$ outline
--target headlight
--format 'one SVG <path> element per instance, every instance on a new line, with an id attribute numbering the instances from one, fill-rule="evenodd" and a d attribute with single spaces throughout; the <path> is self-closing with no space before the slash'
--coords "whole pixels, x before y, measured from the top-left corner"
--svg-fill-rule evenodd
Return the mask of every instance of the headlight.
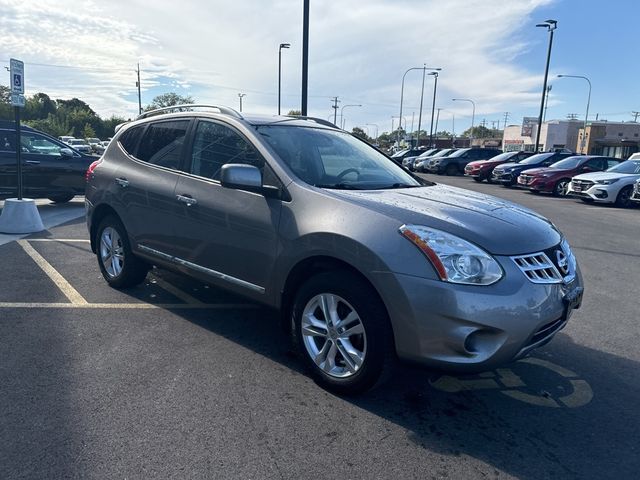
<path id="1" fill-rule="evenodd" d="M 621 179 L 618 178 L 614 178 L 616 179 L 608 179 L 596 180 L 595 184 L 596 183 L 602 185 L 609 185 L 615 183 Z"/>
<path id="2" fill-rule="evenodd" d="M 500 266 L 494 258 L 485 251 L 461 238 L 448 233 L 425 226 L 415 225 L 403 225 L 399 230 L 401 234 L 419 248 L 433 265 L 441 280 L 452 283 L 475 285 L 491 285 L 502 278 L 503 272 Z"/>

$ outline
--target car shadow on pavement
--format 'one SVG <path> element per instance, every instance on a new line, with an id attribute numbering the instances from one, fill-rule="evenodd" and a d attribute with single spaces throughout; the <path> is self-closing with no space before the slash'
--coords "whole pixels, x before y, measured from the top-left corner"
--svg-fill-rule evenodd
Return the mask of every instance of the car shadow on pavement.
<path id="1" fill-rule="evenodd" d="M 501 471 L 522 479 L 559 478 L 634 478 L 640 466 L 638 451 L 640 444 L 640 415 L 636 404 L 640 396 L 640 376 L 637 362 L 576 344 L 568 335 L 560 333 L 551 344 L 535 353 L 533 357 L 508 365 L 496 372 L 470 376 L 451 376 L 402 364 L 391 381 L 368 393 L 357 397 L 330 396 L 338 408 L 345 401 L 406 429 L 408 440 L 423 449 L 451 457 L 473 457 Z M 210 331 L 298 372 L 304 373 L 301 360 L 291 351 L 287 336 L 276 328 L 276 315 L 270 312 L 239 323 L 212 320 L 205 311 L 180 312 L 180 316 Z"/>

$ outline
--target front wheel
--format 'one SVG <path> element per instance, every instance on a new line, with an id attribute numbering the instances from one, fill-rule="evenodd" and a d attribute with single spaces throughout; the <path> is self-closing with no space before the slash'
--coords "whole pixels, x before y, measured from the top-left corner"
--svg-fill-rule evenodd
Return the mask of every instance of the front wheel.
<path id="1" fill-rule="evenodd" d="M 631 201 L 630 199 L 632 194 L 633 186 L 629 185 L 621 189 L 616 198 L 615 204 L 616 206 L 625 208 L 631 206 Z"/>
<path id="2" fill-rule="evenodd" d="M 150 266 L 133 254 L 125 228 L 119 219 L 110 215 L 103 219 L 96 231 L 97 257 L 101 273 L 110 286 L 120 289 L 134 286 L 139 284 L 145 279 Z"/>
<path id="3" fill-rule="evenodd" d="M 561 197 L 565 197 L 567 196 L 570 180 L 571 179 L 560 179 L 555 185 L 553 191 L 553 195 L 556 196 Z"/>
<path id="4" fill-rule="evenodd" d="M 340 394 L 357 394 L 368 390 L 381 381 L 391 369 L 395 356 L 392 331 L 386 309 L 371 286 L 354 274 L 347 271 L 333 271 L 316 275 L 303 284 L 296 295 L 292 311 L 295 337 L 298 348 L 314 379 L 323 387 Z"/>
<path id="5" fill-rule="evenodd" d="M 472 177 L 474 181 L 479 182 L 477 183 L 481 183 L 484 180 L 480 177 Z"/>

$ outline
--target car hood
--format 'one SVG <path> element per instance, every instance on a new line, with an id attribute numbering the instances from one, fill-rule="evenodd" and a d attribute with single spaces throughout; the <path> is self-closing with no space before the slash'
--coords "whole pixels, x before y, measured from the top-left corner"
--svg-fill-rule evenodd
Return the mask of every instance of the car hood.
<path id="1" fill-rule="evenodd" d="M 627 174 L 612 172 L 592 172 L 578 175 L 573 177 L 573 179 L 581 180 L 594 181 L 608 179 L 623 178 L 627 178 L 631 180 L 638 178 L 640 178 L 640 174 Z"/>
<path id="2" fill-rule="evenodd" d="M 493 254 L 500 255 L 513 255 L 537 252 L 557 245 L 561 239 L 561 234 L 550 221 L 538 214 L 524 207 L 492 196 L 458 188 L 442 185 L 425 187 L 385 190 L 356 191 L 350 190 L 326 190 L 331 194 L 397 220 L 399 228 L 402 224 L 413 224 L 424 225 L 451 233 L 476 244 Z"/>
<path id="3" fill-rule="evenodd" d="M 521 167 L 521 165 L 517 163 L 513 162 L 507 162 L 509 163 L 504 163 L 496 167 L 495 170 L 500 171 L 501 171 L 514 167 Z M 534 167 L 531 168 L 535 168 L 535 165 Z"/>
<path id="4" fill-rule="evenodd" d="M 527 169 L 522 172 L 523 174 L 534 175 L 544 173 L 552 175 L 562 175 L 572 171 L 571 169 L 562 169 L 542 167 Z"/>
<path id="5" fill-rule="evenodd" d="M 489 161 L 485 160 L 476 160 L 478 161 L 473 161 L 468 163 L 467 166 L 473 167 L 480 166 L 481 166 L 487 163 Z"/>

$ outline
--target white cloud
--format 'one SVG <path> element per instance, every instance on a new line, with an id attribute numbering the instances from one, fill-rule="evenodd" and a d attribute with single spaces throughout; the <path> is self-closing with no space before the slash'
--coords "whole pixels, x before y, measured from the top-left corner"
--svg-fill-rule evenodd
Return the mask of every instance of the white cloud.
<path id="1" fill-rule="evenodd" d="M 142 69 L 143 103 L 148 102 L 156 88 L 192 95 L 200 102 L 214 102 L 237 106 L 237 92 L 245 92 L 245 110 L 270 113 L 276 110 L 278 43 L 290 42 L 293 48 L 283 51 L 283 109 L 299 108 L 302 0 L 178 2 L 163 0 L 152 2 L 137 0 L 100 2 L 61 0 L 0 0 L 0 31 L 0 57 L 4 60 L 12 56 L 27 62 L 77 66 L 81 69 L 26 66 L 27 92 L 44 91 L 54 97 L 80 97 L 102 114 L 134 115 L 137 107 L 134 69 L 139 60 Z M 402 74 L 408 67 L 426 64 L 443 67 L 439 81 L 438 104 L 461 116 L 470 113 L 467 105 L 449 102 L 450 98 L 461 96 L 476 99 L 478 115 L 536 105 L 539 100 L 540 77 L 518 66 L 519 55 L 526 54 L 528 47 L 519 33 L 524 26 L 531 27 L 531 12 L 552 0 L 407 0 L 401 1 L 311 0 L 310 61 L 310 113 L 325 118 L 331 113 L 329 97 L 337 95 L 346 103 L 362 103 L 364 108 L 344 110 L 349 124 L 379 123 L 381 130 L 389 128 L 391 115 L 397 115 Z M 419 104 L 421 73 L 410 73 L 405 88 L 405 113 L 410 117 Z M 430 116 L 432 80 L 429 76 L 425 90 L 423 118 Z M 449 116 L 443 111 L 441 122 Z"/>

